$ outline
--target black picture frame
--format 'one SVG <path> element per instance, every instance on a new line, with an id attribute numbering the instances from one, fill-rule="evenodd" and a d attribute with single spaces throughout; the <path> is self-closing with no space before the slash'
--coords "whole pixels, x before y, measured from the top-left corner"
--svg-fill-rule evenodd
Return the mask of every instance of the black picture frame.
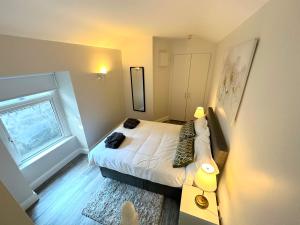
<path id="1" fill-rule="evenodd" d="M 130 67 L 130 71 L 131 87 L 132 103 L 133 111 L 144 112 L 146 112 L 146 108 L 145 93 L 145 85 L 144 70 L 145 72 L 144 67 L 139 67 L 135 66 L 137 67 Z M 134 97 L 133 88 L 132 73 L 133 69 L 136 69 L 137 68 L 141 69 L 142 73 L 142 78 L 143 86 L 142 84 L 143 90 L 143 101 L 144 105 L 143 110 L 135 109 L 134 104 Z"/>

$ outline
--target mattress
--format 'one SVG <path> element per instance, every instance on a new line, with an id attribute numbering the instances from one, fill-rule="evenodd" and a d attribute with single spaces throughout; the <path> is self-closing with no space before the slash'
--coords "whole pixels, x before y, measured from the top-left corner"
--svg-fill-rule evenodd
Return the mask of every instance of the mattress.
<path id="1" fill-rule="evenodd" d="M 172 124 L 148 121 L 141 120 L 140 124 L 134 129 L 125 129 L 122 124 L 112 132 L 120 132 L 124 134 L 126 138 L 118 149 L 105 148 L 104 140 L 97 145 L 89 154 L 89 158 L 90 164 L 92 164 L 114 170 L 123 173 L 154 182 L 172 187 L 182 187 L 186 179 L 186 168 L 173 168 L 172 165 L 179 139 L 179 134 L 181 126 Z"/>

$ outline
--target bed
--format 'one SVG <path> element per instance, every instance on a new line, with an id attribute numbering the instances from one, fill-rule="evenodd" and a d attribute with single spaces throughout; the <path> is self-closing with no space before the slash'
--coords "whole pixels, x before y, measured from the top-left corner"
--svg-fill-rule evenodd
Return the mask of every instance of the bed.
<path id="1" fill-rule="evenodd" d="M 182 185 L 193 181 L 193 171 L 188 171 L 188 167 L 174 168 L 172 165 L 179 139 L 179 133 L 182 126 L 172 124 L 148 121 L 141 120 L 140 124 L 134 129 L 125 129 L 122 124 L 112 132 L 121 132 L 127 137 L 118 149 L 105 148 L 104 141 L 100 142 L 89 154 L 89 158 L 90 164 L 98 165 L 103 176 L 114 179 L 151 191 L 162 194 L 169 197 L 176 198 L 180 198 Z M 208 125 L 210 133 L 210 142 L 202 143 L 212 149 L 212 154 L 220 170 L 223 168 L 227 156 L 228 150 L 224 137 L 220 128 L 219 123 L 212 109 L 213 108 L 209 108 L 207 116 Z"/>

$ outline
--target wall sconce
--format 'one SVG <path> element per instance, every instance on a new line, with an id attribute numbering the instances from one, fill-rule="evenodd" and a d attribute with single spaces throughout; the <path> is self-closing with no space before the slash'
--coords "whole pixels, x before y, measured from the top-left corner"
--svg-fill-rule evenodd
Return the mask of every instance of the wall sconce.
<path id="1" fill-rule="evenodd" d="M 101 68 L 99 73 L 96 73 L 97 79 L 102 79 L 107 75 L 108 71 L 106 67 L 103 67 Z"/>

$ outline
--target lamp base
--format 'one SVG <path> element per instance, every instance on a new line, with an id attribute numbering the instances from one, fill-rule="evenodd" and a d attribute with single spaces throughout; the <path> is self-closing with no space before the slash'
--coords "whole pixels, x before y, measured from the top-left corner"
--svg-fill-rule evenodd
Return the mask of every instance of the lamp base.
<path id="1" fill-rule="evenodd" d="M 202 209 L 204 209 L 208 208 L 209 204 L 209 203 L 206 197 L 202 195 L 197 195 L 195 198 L 195 202 L 198 207 Z"/>

